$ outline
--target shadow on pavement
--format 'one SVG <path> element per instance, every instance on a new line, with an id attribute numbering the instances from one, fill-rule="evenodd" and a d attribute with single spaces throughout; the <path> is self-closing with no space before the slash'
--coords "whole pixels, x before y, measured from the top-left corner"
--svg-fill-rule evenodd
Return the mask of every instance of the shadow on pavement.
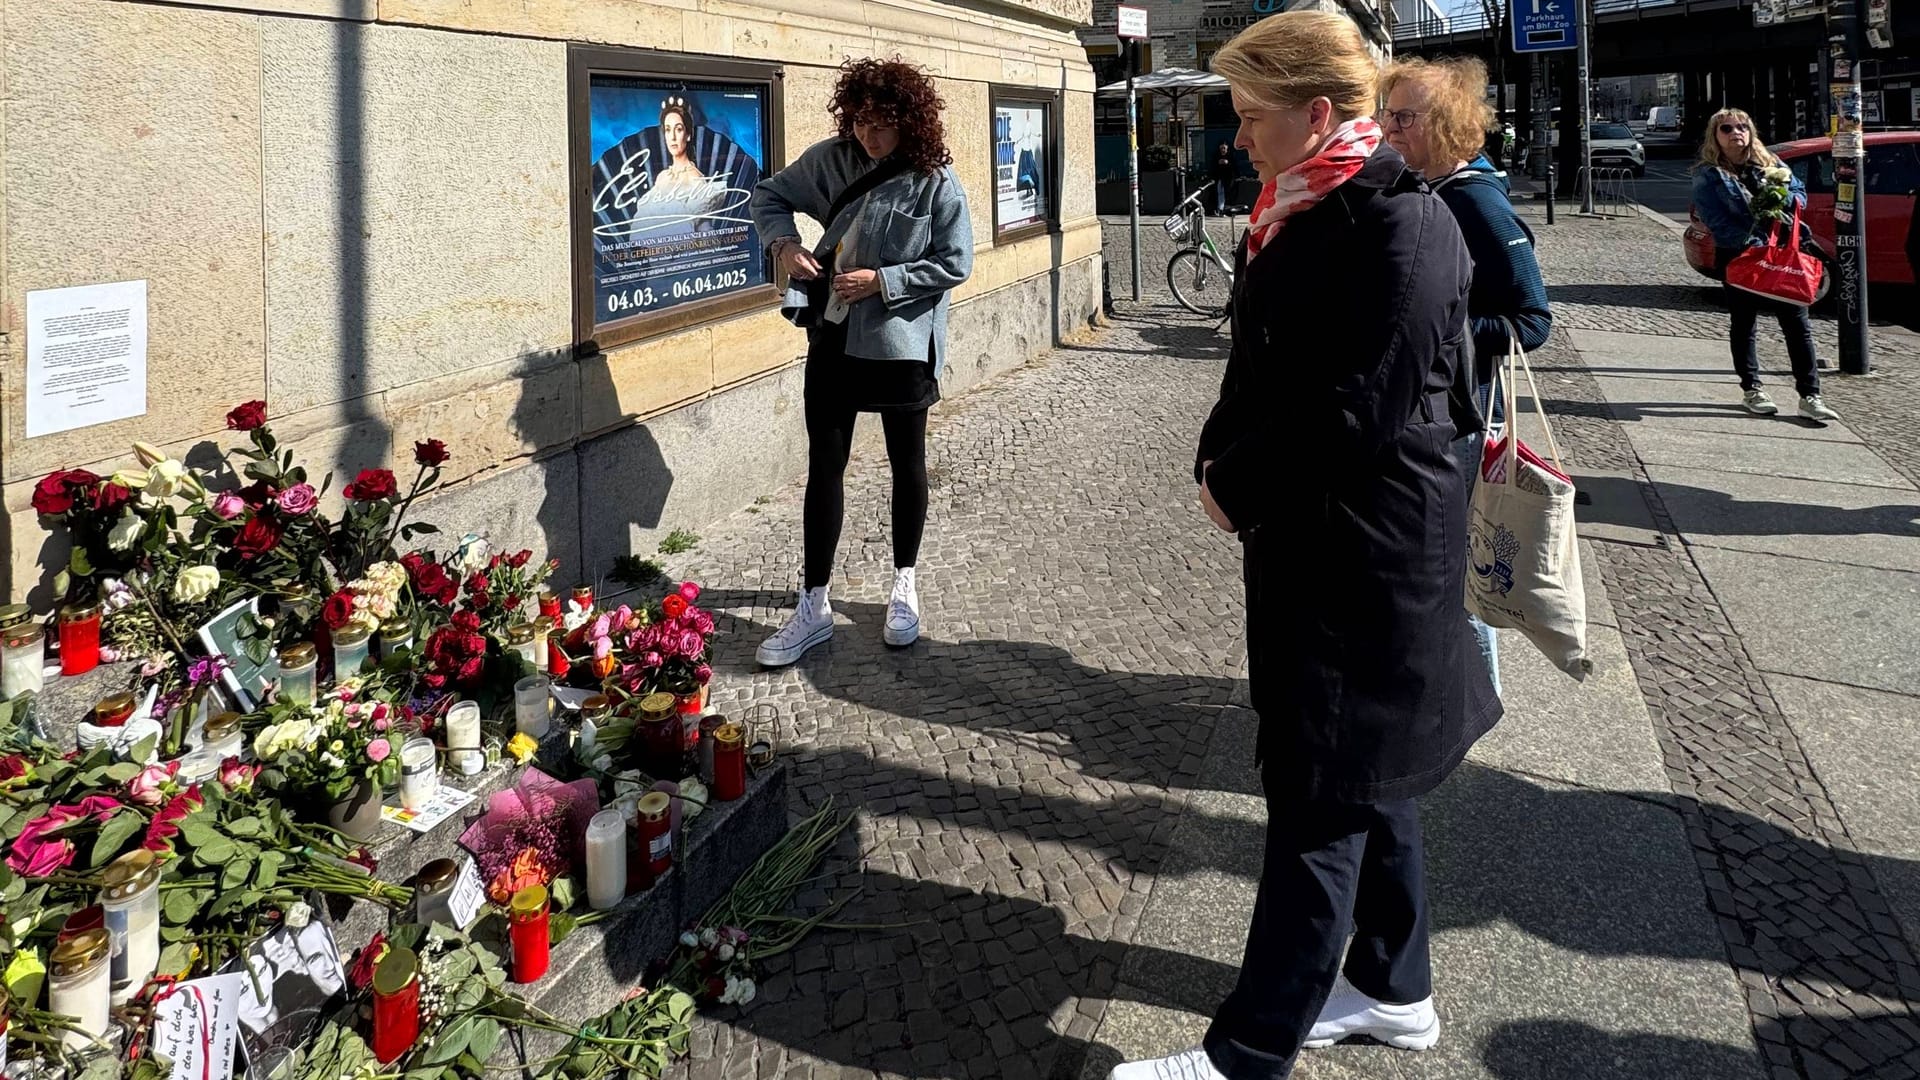
<path id="1" fill-rule="evenodd" d="M 1489 1038 L 1483 1060 L 1490 1074 L 1503 1080 L 1618 1080 L 1623 1077 L 1700 1079 L 1757 1076 L 1761 1072 L 1754 1054 L 1728 1046 L 1695 1039 L 1639 1033 L 1618 1034 L 1567 1020 L 1527 1020 L 1499 1025 Z"/>
<path id="2" fill-rule="evenodd" d="M 1783 501 L 1739 499 L 1717 490 L 1663 482 L 1656 485 L 1668 507 L 1685 507 L 1686 519 L 1682 531 L 1688 535 L 1733 537 L 1742 536 L 1884 536 L 1920 539 L 1920 505 L 1892 503 L 1860 510 Z M 1641 496 L 1644 485 L 1639 480 L 1599 475 L 1584 477 L 1581 488 L 1592 496 L 1592 506 L 1583 510 L 1582 520 L 1603 524 L 1637 525 L 1640 519 L 1612 521 L 1605 508 L 1637 505 L 1630 500 Z"/>

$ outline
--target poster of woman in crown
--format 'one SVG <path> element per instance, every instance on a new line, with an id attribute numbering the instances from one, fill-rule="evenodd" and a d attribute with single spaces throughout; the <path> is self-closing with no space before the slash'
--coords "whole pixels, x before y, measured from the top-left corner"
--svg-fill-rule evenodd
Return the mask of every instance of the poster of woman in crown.
<path id="1" fill-rule="evenodd" d="M 761 84 L 691 82 L 687 80 L 595 73 L 588 86 L 589 149 L 596 326 L 768 284 L 768 267 L 745 206 L 761 176 L 768 139 L 768 90 Z"/>

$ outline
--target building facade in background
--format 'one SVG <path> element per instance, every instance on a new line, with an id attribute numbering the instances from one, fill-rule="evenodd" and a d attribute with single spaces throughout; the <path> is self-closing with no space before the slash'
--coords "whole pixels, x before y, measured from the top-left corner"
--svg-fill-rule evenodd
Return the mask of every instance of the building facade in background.
<path id="1" fill-rule="evenodd" d="M 777 313 L 778 289 L 742 206 L 752 184 L 828 133 L 827 98 L 843 58 L 895 54 L 938 73 L 955 167 L 970 196 L 977 268 L 955 295 L 946 383 L 953 393 L 1046 350 L 1098 310 L 1100 233 L 1092 200 L 1093 73 L 1073 30 L 1093 18 L 1088 0 L 823 0 L 798 8 L 772 0 L 205 0 L 193 6 L 122 0 L 8 0 L 0 9 L 6 107 L 0 118 L 0 442 L 8 598 L 48 601 L 50 574 L 65 562 L 28 506 L 35 480 L 62 466 L 112 471 L 136 438 L 201 463 L 233 443 L 222 418 L 238 402 L 264 398 L 276 432 L 335 492 L 362 467 L 389 465 L 410 476 L 414 441 L 443 438 L 453 452 L 435 518 L 561 559 L 561 580 L 604 573 L 618 554 L 651 554 L 660 536 L 728 514 L 805 468 L 801 399 L 803 336 Z M 146 330 L 139 410 L 122 418 L 29 437 L 26 415 L 62 390 L 28 377 L 29 313 L 56 289 L 142 281 Z"/>

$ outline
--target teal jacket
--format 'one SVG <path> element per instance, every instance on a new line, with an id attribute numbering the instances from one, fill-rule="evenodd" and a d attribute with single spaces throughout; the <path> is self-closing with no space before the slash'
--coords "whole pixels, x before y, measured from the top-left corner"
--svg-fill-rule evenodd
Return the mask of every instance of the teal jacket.
<path id="1" fill-rule="evenodd" d="M 880 274 L 881 292 L 853 305 L 847 317 L 847 354 L 872 359 L 933 360 L 936 377 L 944 365 L 950 291 L 970 277 L 973 261 L 973 235 L 965 192 L 950 166 L 928 173 L 904 172 L 881 183 L 830 223 L 824 220 L 838 194 L 875 165 L 855 139 L 834 137 L 812 145 L 796 161 L 756 185 L 749 210 L 760 237 L 767 243 L 799 235 L 794 217 L 804 213 L 828 228 L 814 252 L 823 262 L 838 248 L 834 269 L 872 268 Z M 809 305 L 804 288 L 797 281 L 789 289 L 782 308 L 792 317 Z"/>

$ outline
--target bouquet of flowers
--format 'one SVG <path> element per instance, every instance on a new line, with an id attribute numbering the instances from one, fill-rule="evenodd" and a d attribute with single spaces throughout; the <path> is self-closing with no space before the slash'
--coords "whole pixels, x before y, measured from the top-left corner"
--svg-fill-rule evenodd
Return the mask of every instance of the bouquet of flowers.
<path id="1" fill-rule="evenodd" d="M 1761 171 L 1761 183 L 1750 201 L 1749 207 L 1756 224 L 1756 230 L 1764 228 L 1775 222 L 1786 222 L 1792 217 L 1791 172 L 1785 165 L 1775 165 Z"/>
<path id="2" fill-rule="evenodd" d="M 364 779 L 378 787 L 398 783 L 399 761 L 393 725 L 398 716 L 387 702 L 360 699 L 358 683 L 351 681 L 339 685 L 312 710 L 297 702 L 277 702 L 266 709 L 271 722 L 255 736 L 254 753 L 265 764 L 275 784 L 325 794 L 330 800 L 339 800 Z"/>

